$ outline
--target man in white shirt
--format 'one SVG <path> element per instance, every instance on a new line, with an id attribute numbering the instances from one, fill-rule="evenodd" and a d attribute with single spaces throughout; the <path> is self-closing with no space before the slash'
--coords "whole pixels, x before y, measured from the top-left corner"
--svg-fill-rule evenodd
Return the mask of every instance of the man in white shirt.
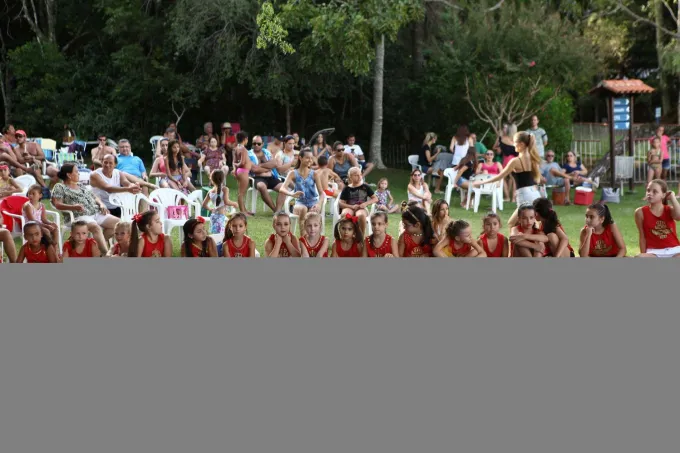
<path id="1" fill-rule="evenodd" d="M 360 146 L 355 144 L 356 139 L 354 134 L 350 134 L 347 138 L 347 143 L 345 146 L 345 153 L 354 155 L 362 169 L 362 175 L 365 181 L 366 176 L 371 172 L 374 166 L 373 163 L 366 162 L 364 154 Z"/>
<path id="2" fill-rule="evenodd" d="M 536 115 L 531 116 L 531 128 L 526 131 L 528 133 L 534 135 L 536 141 L 536 145 L 539 155 L 543 161 L 544 158 L 544 150 L 548 143 L 548 137 L 546 131 L 538 126 L 539 121 Z"/>

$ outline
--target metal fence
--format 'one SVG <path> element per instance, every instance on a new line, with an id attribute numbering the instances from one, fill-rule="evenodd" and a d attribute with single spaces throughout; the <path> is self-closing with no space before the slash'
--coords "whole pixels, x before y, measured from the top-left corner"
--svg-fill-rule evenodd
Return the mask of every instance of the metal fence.
<path id="1" fill-rule="evenodd" d="M 634 178 L 635 183 L 647 183 L 647 155 L 650 148 L 649 138 L 638 138 L 634 140 L 634 155 L 635 159 Z M 676 182 L 680 181 L 679 175 L 680 173 L 680 138 L 672 138 L 668 143 L 668 150 L 670 158 L 671 168 L 667 176 L 667 181 L 672 182 Z M 624 151 L 625 155 L 629 155 L 629 148 L 627 140 L 624 144 Z"/>
<path id="2" fill-rule="evenodd" d="M 407 144 L 388 144 L 382 147 L 382 159 L 384 164 L 389 168 L 397 168 L 410 169 L 411 168 L 407 156 L 418 153 L 413 150 L 413 147 Z"/>
<path id="3" fill-rule="evenodd" d="M 598 140 L 573 140 L 571 150 L 573 151 L 580 157 L 582 162 L 587 168 L 591 168 L 604 154 L 602 142 Z"/>

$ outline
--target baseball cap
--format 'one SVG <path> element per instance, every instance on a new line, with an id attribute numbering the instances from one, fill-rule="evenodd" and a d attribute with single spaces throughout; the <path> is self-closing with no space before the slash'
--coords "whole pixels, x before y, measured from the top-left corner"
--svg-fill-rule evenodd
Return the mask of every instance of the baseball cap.
<path id="1" fill-rule="evenodd" d="M 23 130 L 18 130 L 15 132 L 15 136 L 19 135 L 23 135 L 25 137 L 27 136 L 26 132 Z"/>
<path id="2" fill-rule="evenodd" d="M 231 124 L 228 122 L 226 122 L 222 124 L 221 127 L 223 129 L 229 128 L 230 129 L 232 128 Z"/>

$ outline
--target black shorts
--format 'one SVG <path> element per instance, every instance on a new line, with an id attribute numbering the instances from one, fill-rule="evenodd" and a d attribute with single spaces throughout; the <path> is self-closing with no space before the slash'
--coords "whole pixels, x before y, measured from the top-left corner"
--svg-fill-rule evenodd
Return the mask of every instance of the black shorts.
<path id="1" fill-rule="evenodd" d="M 273 176 L 268 176 L 270 177 L 256 177 L 254 178 L 256 187 L 261 182 L 265 184 L 268 190 L 275 190 L 278 185 L 282 182 L 277 178 Z"/>
<path id="2" fill-rule="evenodd" d="M 121 218 L 122 213 L 120 207 L 117 207 L 112 209 L 110 208 L 108 209 L 111 215 L 112 215 L 118 218 Z"/>

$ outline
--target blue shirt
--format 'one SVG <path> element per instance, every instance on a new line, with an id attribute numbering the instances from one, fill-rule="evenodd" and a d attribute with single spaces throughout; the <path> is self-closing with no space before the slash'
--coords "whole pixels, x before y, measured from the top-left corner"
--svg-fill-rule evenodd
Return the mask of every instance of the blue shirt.
<path id="1" fill-rule="evenodd" d="M 253 164 L 259 166 L 260 162 L 258 158 L 252 149 L 248 151 L 248 155 Z M 268 150 L 263 148 L 262 151 L 265 156 L 267 162 L 272 159 L 272 155 Z M 276 168 L 269 170 L 272 172 L 272 176 L 278 179 L 279 178 L 279 174 Z M 255 177 L 260 176 L 251 172 L 251 176 Z"/>
<path id="2" fill-rule="evenodd" d="M 130 155 L 128 156 L 121 155 L 117 156 L 118 160 L 117 169 L 135 176 L 141 178 L 146 171 L 143 162 L 139 157 Z"/>

